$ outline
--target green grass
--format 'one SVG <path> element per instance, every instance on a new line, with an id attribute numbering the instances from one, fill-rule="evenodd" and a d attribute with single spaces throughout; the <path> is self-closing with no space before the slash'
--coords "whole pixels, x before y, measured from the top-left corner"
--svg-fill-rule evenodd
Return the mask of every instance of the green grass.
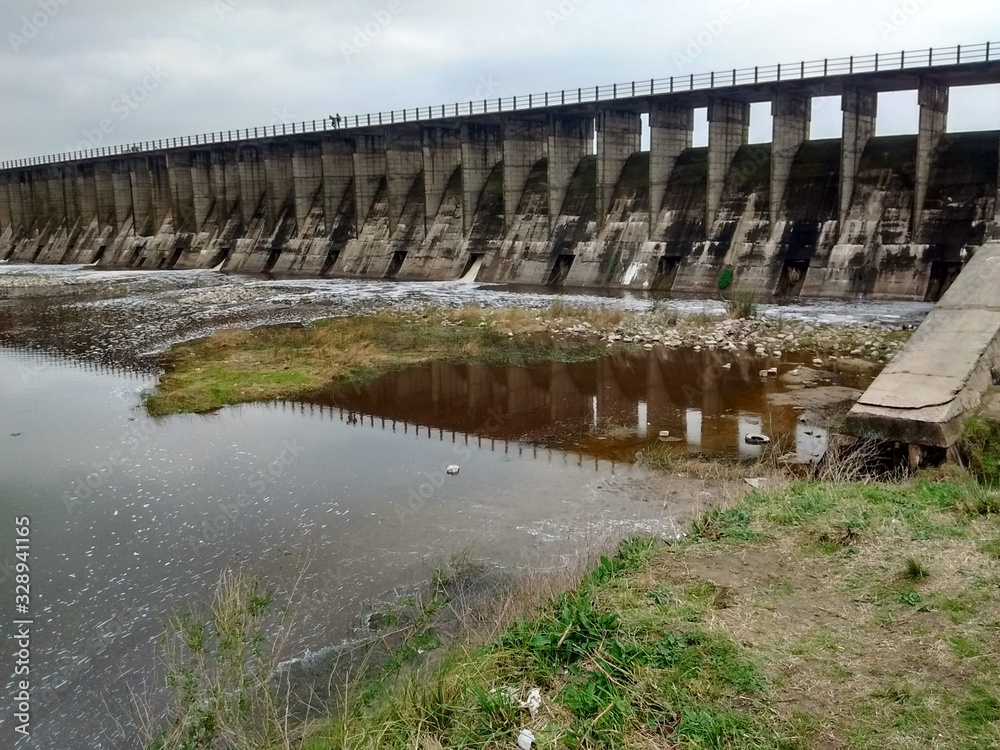
<path id="1" fill-rule="evenodd" d="M 957 445 L 970 470 L 980 481 L 994 485 L 1000 483 L 1000 424 L 975 417 L 969 417 L 964 426 L 963 434 Z M 1000 512 L 1000 504 L 992 506 L 990 512 Z"/>
<path id="2" fill-rule="evenodd" d="M 341 715 L 295 729 L 294 740 L 259 747 L 313 750 L 381 750 L 515 747 L 520 729 L 532 729 L 537 748 L 646 750 L 652 748 L 739 750 L 803 750 L 820 746 L 869 750 L 888 748 L 980 748 L 1000 746 L 1000 670 L 995 649 L 1000 625 L 1000 517 L 987 512 L 995 491 L 967 481 L 936 482 L 923 479 L 900 484 L 798 483 L 776 492 L 751 492 L 735 505 L 702 513 L 679 540 L 629 539 L 599 561 L 574 587 L 523 614 L 482 644 L 444 643 L 435 620 L 448 611 L 450 591 L 480 572 L 466 552 L 433 577 L 430 596 L 410 623 L 411 637 L 399 644 L 378 673 L 354 687 Z M 187 735 L 195 749 L 202 734 L 220 739 L 213 717 L 186 710 Z M 212 631 L 181 627 L 188 652 L 202 653 Z M 541 692 L 542 710 L 533 718 L 523 703 L 533 689 Z M 231 693 L 220 686 L 212 696 Z"/>
<path id="3" fill-rule="evenodd" d="M 1000 608 L 997 518 L 977 512 L 979 503 L 993 494 L 978 485 L 919 481 L 901 485 L 838 485 L 803 483 L 775 493 L 751 493 L 735 507 L 711 510 L 694 521 L 689 534 L 674 543 L 628 540 L 614 557 L 607 557 L 575 587 L 482 647 L 455 649 L 441 664 L 403 679 L 386 703 L 332 724 L 308 748 L 511 747 L 521 727 L 533 728 L 538 748 L 808 748 L 822 746 L 854 748 L 937 747 L 943 736 L 956 748 L 991 747 L 1000 742 L 1000 674 L 992 657 Z M 541 715 L 533 720 L 518 704 L 532 687 L 541 689 L 545 702 Z"/>
<path id="4" fill-rule="evenodd" d="M 175 347 L 166 357 L 165 370 L 155 391 L 146 397 L 146 408 L 152 416 L 209 412 L 230 404 L 279 399 L 301 399 L 332 385 L 369 379 L 386 371 L 434 360 L 484 364 L 521 365 L 550 360 L 577 361 L 596 358 L 605 352 L 598 345 L 576 342 L 559 346 L 545 345 L 532 336 L 534 318 L 508 311 L 489 314 L 476 307 L 454 311 L 429 311 L 418 317 L 382 313 L 364 317 L 332 319 L 298 327 L 281 326 L 246 330 L 224 330 L 205 339 Z M 516 331 L 525 335 L 509 336 Z"/>

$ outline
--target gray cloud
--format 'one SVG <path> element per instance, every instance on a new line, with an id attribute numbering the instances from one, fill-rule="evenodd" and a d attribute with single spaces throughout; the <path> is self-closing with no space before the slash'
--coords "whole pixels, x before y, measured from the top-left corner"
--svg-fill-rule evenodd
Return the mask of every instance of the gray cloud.
<path id="1" fill-rule="evenodd" d="M 1000 40 L 1000 23 L 993 0 L 843 0 L 835 4 L 780 0 L 712 0 L 696 3 L 667 0 L 507 0 L 502 3 L 399 0 L 301 1 L 292 7 L 262 0 L 166 0 L 152 5 L 126 0 L 4 0 L 0 15 L 0 102 L 0 159 L 74 150 L 108 122 L 105 145 L 297 120 L 452 102 L 760 64 Z M 1000 127 L 1000 91 L 963 100 L 956 119 L 981 127 Z M 908 112 L 885 111 L 886 123 L 906 123 Z"/>

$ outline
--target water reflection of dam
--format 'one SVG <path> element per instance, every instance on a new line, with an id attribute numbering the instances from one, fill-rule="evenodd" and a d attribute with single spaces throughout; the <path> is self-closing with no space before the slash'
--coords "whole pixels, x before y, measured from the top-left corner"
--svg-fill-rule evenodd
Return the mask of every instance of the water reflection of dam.
<path id="1" fill-rule="evenodd" d="M 521 440 L 470 432 L 361 412 L 347 407 L 325 405 L 320 403 L 283 401 L 266 403 L 258 406 L 268 409 L 290 410 L 305 415 L 338 421 L 346 426 L 361 429 L 376 429 L 422 440 L 432 440 L 455 445 L 460 444 L 509 456 L 592 469 L 596 472 L 609 471 L 614 474 L 619 462 L 600 458 L 580 452 L 555 449 Z"/>
<path id="2" fill-rule="evenodd" d="M 548 441 L 574 431 L 598 434 L 607 427 L 634 428 L 634 439 L 654 440 L 665 430 L 691 447 L 710 452 L 756 456 L 762 449 L 744 444 L 745 435 L 760 432 L 787 440 L 789 448 L 811 456 L 825 439 L 825 432 L 799 422 L 798 414 L 790 407 L 770 407 L 767 396 L 784 389 L 778 379 L 760 377 L 761 364 L 751 355 L 659 349 L 648 352 L 618 353 L 597 361 L 582 363 L 543 363 L 527 367 L 473 366 L 438 362 L 387 375 L 369 383 L 331 391 L 317 399 L 318 403 L 400 422 L 504 440 Z"/>

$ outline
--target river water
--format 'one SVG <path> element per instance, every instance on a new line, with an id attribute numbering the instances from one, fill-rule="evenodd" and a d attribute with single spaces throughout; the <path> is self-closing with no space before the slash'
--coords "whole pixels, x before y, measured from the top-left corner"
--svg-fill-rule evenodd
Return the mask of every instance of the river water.
<path id="1" fill-rule="evenodd" d="M 0 709 L 0 747 L 69 749 L 136 747 L 136 699 L 154 693 L 157 639 L 169 614 L 209 600 L 221 570 L 240 562 L 280 586 L 291 585 L 306 558 L 305 599 L 289 656 L 367 637 L 364 615 L 423 581 L 460 549 L 508 570 L 561 568 L 602 541 L 635 533 L 670 535 L 701 505 L 712 500 L 708 488 L 687 481 L 671 494 L 628 461 L 666 429 L 687 449 L 752 456 L 743 435 L 764 430 L 809 454 L 823 435 L 799 421 L 793 410 L 769 408 L 766 395 L 779 385 L 758 379 L 752 362 L 738 363 L 712 386 L 685 387 L 698 377 L 701 355 L 691 352 L 628 354 L 580 365 L 545 364 L 529 368 L 480 368 L 433 364 L 325 395 L 312 404 L 275 403 L 227 408 L 216 414 L 151 420 L 141 407 L 141 394 L 155 385 L 158 354 L 174 343 L 224 327 L 289 322 L 368 311 L 468 304 L 543 307 L 555 301 L 547 291 L 484 285 L 285 280 L 223 275 L 207 271 L 143 273 L 0 265 L 0 602 L 6 701 Z M 815 320 L 918 323 L 929 307 L 920 304 L 814 302 L 780 307 L 781 315 Z M 30 633 L 30 736 L 16 733 L 16 622 L 28 618 Z M 15 518 L 30 517 L 30 609 L 25 616 L 14 612 Z M 574 295 L 572 303 L 643 309 L 653 303 L 645 295 Z M 718 309 L 712 300 L 674 300 L 673 307 L 697 311 Z M 460 475 L 446 478 L 444 468 L 459 464 Z"/>

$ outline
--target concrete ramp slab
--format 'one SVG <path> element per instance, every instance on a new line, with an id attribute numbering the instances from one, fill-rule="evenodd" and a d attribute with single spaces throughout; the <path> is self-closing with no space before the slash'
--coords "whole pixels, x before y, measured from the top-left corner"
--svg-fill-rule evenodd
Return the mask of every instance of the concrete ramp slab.
<path id="1" fill-rule="evenodd" d="M 1000 242 L 990 242 L 976 251 L 951 287 L 931 312 L 905 347 L 876 379 L 848 415 L 846 429 L 857 436 L 928 446 L 950 447 L 960 436 L 966 415 L 980 404 L 982 396 L 994 381 L 994 372 L 1000 371 Z"/>

